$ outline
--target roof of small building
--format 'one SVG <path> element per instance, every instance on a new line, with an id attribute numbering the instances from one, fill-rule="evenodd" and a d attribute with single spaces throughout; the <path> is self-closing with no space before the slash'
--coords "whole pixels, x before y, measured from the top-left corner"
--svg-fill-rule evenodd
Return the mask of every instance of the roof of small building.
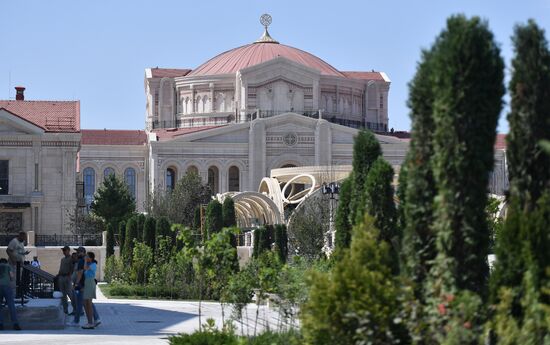
<path id="1" fill-rule="evenodd" d="M 494 147 L 496 149 L 506 149 L 507 146 L 506 139 L 507 134 L 497 134 Z"/>
<path id="2" fill-rule="evenodd" d="M 370 80 L 385 80 L 385 79 L 381 72 L 371 71 L 372 72 L 352 71 L 343 71 L 340 73 L 344 74 L 347 78 L 355 79 Z"/>
<path id="3" fill-rule="evenodd" d="M 206 130 L 226 126 L 224 125 L 214 125 L 210 126 L 193 127 L 185 128 L 180 128 L 160 129 L 156 129 L 151 132 L 156 134 L 159 141 L 164 141 L 173 139 L 180 136 L 188 134 Z"/>
<path id="4" fill-rule="evenodd" d="M 101 130 L 92 130 L 84 129 L 81 131 L 82 135 L 81 143 L 84 145 L 145 145 L 147 142 L 147 136 L 145 131 L 141 130 L 109 130 L 105 129 Z"/>
<path id="5" fill-rule="evenodd" d="M 174 77 L 179 77 L 184 76 L 188 74 L 193 70 L 189 69 L 181 69 L 161 68 L 157 67 L 155 68 L 151 68 L 151 72 L 152 78 Z"/>
<path id="6" fill-rule="evenodd" d="M 283 57 L 316 70 L 325 75 L 344 77 L 344 75 L 335 68 L 315 55 L 307 52 L 287 45 L 269 42 L 267 43 L 256 43 L 249 44 L 226 51 L 214 57 L 201 65 L 188 74 L 190 76 L 211 75 L 235 73 L 239 70 L 259 64 L 273 59 L 279 57 Z"/>
<path id="7" fill-rule="evenodd" d="M 47 132 L 80 132 L 80 101 L 44 101 L 8 100 L 0 100 L 0 107 L 15 115 L 41 128 Z"/>

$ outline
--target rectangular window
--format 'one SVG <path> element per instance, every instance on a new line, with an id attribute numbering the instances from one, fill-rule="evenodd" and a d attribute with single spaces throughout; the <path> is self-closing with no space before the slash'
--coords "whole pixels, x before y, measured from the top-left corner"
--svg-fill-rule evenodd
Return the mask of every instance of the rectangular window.
<path id="1" fill-rule="evenodd" d="M 380 104 L 379 108 L 382 109 L 384 108 L 384 100 L 383 95 L 380 95 Z"/>
<path id="2" fill-rule="evenodd" d="M 39 167 L 38 163 L 35 163 L 35 191 L 38 191 L 38 179 Z"/>
<path id="3" fill-rule="evenodd" d="M 9 161 L 7 160 L 0 160 L 0 195 L 5 195 L 9 194 Z"/>

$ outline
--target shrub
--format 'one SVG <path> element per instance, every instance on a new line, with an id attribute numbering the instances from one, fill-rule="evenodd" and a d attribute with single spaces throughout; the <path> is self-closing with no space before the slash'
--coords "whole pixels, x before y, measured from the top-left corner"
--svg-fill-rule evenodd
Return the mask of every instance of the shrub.
<path id="1" fill-rule="evenodd" d="M 121 257 L 117 257 L 113 255 L 106 259 L 105 272 L 105 281 L 109 283 L 121 283 L 129 281 L 129 266 L 125 265 Z"/>
<path id="2" fill-rule="evenodd" d="M 220 232 L 223 227 L 222 205 L 216 200 L 211 200 L 206 209 L 205 222 L 204 226 L 206 234 L 207 239 L 211 237 L 214 233 Z"/>
<path id="3" fill-rule="evenodd" d="M 156 236 L 156 222 L 155 218 L 151 217 L 147 217 L 145 220 L 143 228 L 143 235 L 144 243 L 146 243 L 150 248 L 154 249 L 156 246 L 155 242 Z"/>
<path id="4" fill-rule="evenodd" d="M 310 276 L 311 289 L 308 301 L 301 308 L 302 329 L 306 343 L 320 345 L 367 343 L 374 344 L 388 344 L 406 340 L 404 326 L 397 319 L 401 306 L 398 300 L 400 290 L 390 268 L 391 262 L 388 243 L 384 241 L 378 242 L 379 233 L 369 216 L 365 216 L 363 223 L 354 227 L 350 250 L 345 251 L 329 274 L 317 273 Z"/>

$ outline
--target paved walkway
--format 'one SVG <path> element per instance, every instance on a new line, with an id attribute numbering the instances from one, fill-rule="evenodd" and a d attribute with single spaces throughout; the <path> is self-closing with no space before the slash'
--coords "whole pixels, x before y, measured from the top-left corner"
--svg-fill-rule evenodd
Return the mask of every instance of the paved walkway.
<path id="1" fill-rule="evenodd" d="M 181 333 L 188 333 L 198 329 L 199 324 L 198 309 L 198 302 L 176 301 L 142 300 L 106 299 L 98 288 L 98 298 L 95 302 L 102 321 L 101 325 L 95 329 L 89 330 L 73 327 L 67 327 L 63 330 L 49 331 L 0 331 L 0 344 L 38 344 L 45 345 L 80 344 L 99 344 L 104 345 L 117 344 L 167 344 L 169 336 Z M 202 323 L 208 318 L 216 319 L 216 325 L 221 325 L 221 308 L 219 303 L 205 302 L 202 307 Z M 277 329 L 277 313 L 262 306 L 260 310 L 260 319 L 257 330 L 261 330 L 266 323 L 265 318 L 269 316 L 270 328 Z M 247 309 L 248 318 L 243 327 L 245 332 L 253 333 L 256 309 L 256 305 L 249 305 Z M 81 325 L 87 321 L 84 316 L 81 320 Z M 226 315 L 231 313 L 230 308 L 226 308 Z M 239 323 L 238 328 L 242 328 Z"/>

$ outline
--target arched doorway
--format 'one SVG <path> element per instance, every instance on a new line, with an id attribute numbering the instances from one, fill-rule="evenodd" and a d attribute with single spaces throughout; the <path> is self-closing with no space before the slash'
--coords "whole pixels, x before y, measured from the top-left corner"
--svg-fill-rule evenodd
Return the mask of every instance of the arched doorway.
<path id="1" fill-rule="evenodd" d="M 210 188 L 212 195 L 219 193 L 219 170 L 216 166 L 212 166 L 208 168 L 208 184 Z"/>
<path id="2" fill-rule="evenodd" d="M 175 187 L 176 181 L 176 169 L 172 167 L 170 167 L 166 169 L 165 183 L 167 192 L 168 191 L 173 191 Z"/>
<path id="3" fill-rule="evenodd" d="M 231 166 L 228 171 L 228 191 L 231 192 L 240 191 L 240 173 L 239 168 L 235 166 Z"/>

